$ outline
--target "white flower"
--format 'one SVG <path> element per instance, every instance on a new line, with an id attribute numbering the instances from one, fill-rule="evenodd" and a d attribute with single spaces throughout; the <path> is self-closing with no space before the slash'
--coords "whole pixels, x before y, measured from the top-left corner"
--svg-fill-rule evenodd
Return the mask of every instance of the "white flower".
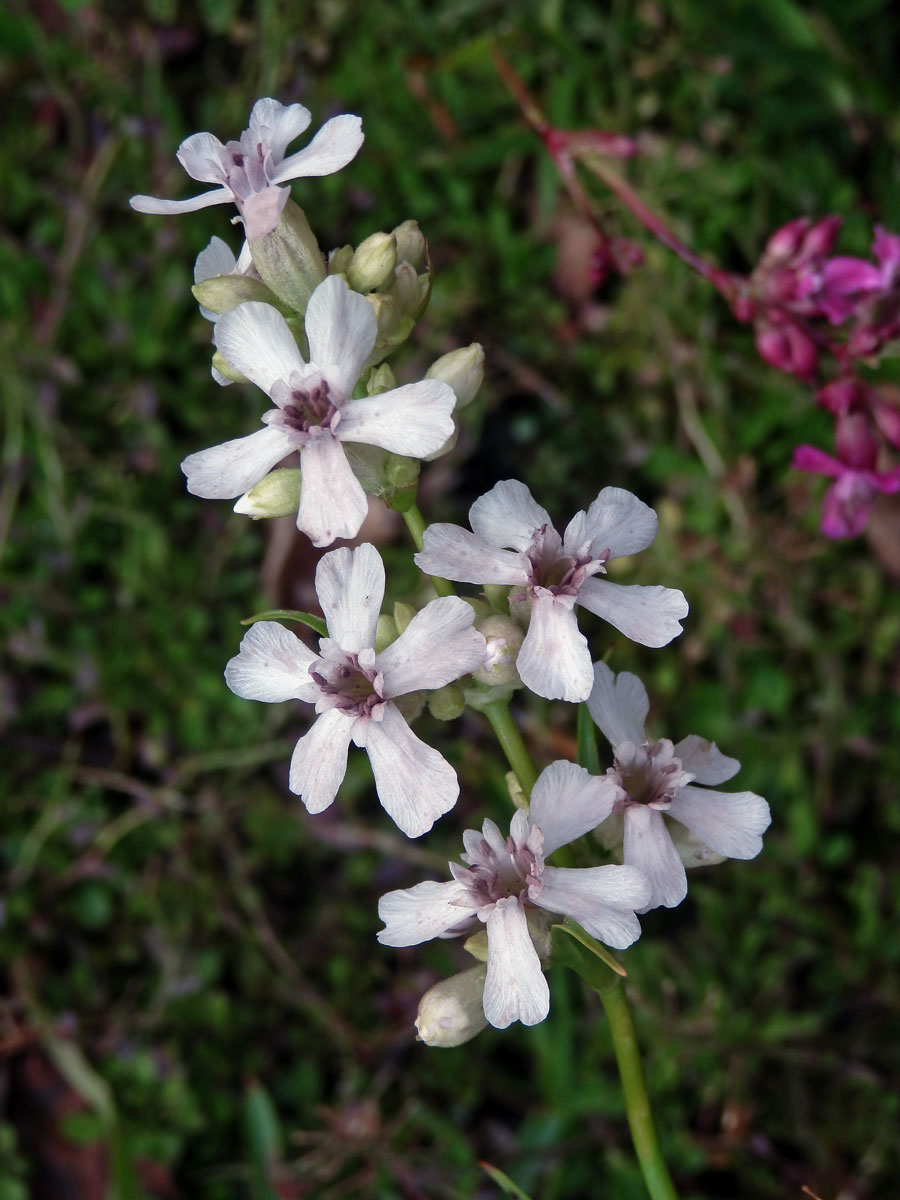
<path id="1" fill-rule="evenodd" d="M 402 634 L 379 655 L 374 650 L 376 627 L 384 592 L 384 567 L 377 550 L 368 543 L 354 549 L 340 548 L 323 556 L 316 571 L 316 589 L 330 636 L 321 639 L 318 655 L 279 623 L 263 621 L 253 625 L 241 643 L 240 653 L 229 662 L 224 675 L 229 688 L 243 698 L 272 702 L 295 698 L 314 704 L 319 717 L 296 745 L 291 762 L 289 787 L 313 814 L 332 805 L 344 775 L 350 741 L 368 751 L 380 803 L 404 833 L 417 838 L 455 804 L 459 791 L 456 773 L 441 755 L 414 736 L 393 700 L 420 689 L 437 689 L 480 666 L 485 652 L 484 639 L 472 628 L 473 608 L 455 596 L 434 600 L 412 618 Z"/>
<path id="2" fill-rule="evenodd" d="M 641 935 L 635 911 L 648 903 L 651 888 L 641 873 L 631 867 L 604 866 L 576 869 L 547 866 L 544 859 L 556 849 L 586 833 L 610 813 L 618 792 L 611 779 L 594 777 L 574 764 L 559 760 L 545 769 L 534 786 L 529 815 L 518 810 L 512 818 L 509 838 L 504 839 L 494 821 L 485 820 L 482 834 L 470 829 L 463 834 L 465 868 L 451 863 L 452 883 L 426 882 L 382 896 L 378 912 L 385 925 L 377 939 L 388 946 L 411 946 L 433 938 L 469 934 L 481 921 L 486 927 L 488 952 L 483 1001 L 484 1014 L 489 1024 L 502 1029 L 517 1020 L 528 1026 L 542 1021 L 549 1013 L 549 992 L 534 939 L 547 919 L 536 910 L 572 917 L 593 936 L 613 947 L 626 948 Z"/>
<path id="3" fill-rule="evenodd" d="M 510 593 L 513 609 L 518 599 L 531 605 L 528 630 L 516 662 L 522 682 L 541 697 L 579 702 L 587 699 L 592 683 L 591 659 L 586 640 L 578 629 L 574 608 L 577 603 L 606 620 L 632 640 L 654 648 L 665 645 L 681 632 L 679 622 L 689 610 L 682 592 L 658 586 L 623 586 L 596 578 L 611 558 L 634 554 L 653 543 L 658 525 L 655 512 L 629 492 L 611 486 L 603 489 L 587 511 L 575 514 L 561 539 L 545 510 L 536 503 L 527 487 L 518 480 L 502 481 L 472 504 L 469 515 L 474 534 L 451 524 L 433 524 L 425 531 L 423 551 L 414 559 L 424 572 L 447 579 L 478 584 L 510 585 L 522 591 Z"/>
<path id="4" fill-rule="evenodd" d="M 643 911 L 662 905 L 670 908 L 680 903 L 688 892 L 684 865 L 675 841 L 690 848 L 691 862 L 718 862 L 723 858 L 752 859 L 763 849 L 761 836 L 771 822 L 767 801 L 752 792 L 720 792 L 692 784 L 712 785 L 728 781 L 741 768 L 738 761 L 723 755 L 714 744 L 693 734 L 674 745 L 666 738 L 650 744 L 643 726 L 650 706 L 645 686 L 635 675 L 625 672 L 615 675 L 602 661 L 594 665 L 595 680 L 588 704 L 592 717 L 614 748 L 615 764 L 606 774 L 622 789 L 604 834 L 611 844 L 623 843 L 623 861 L 640 869 L 651 882 L 653 895 Z M 668 827 L 666 816 L 681 824 L 697 842 L 693 847 L 680 830 Z"/>
<path id="5" fill-rule="evenodd" d="M 205 132 L 189 136 L 178 149 L 177 159 L 192 178 L 220 186 L 193 198 L 177 201 L 141 195 L 132 197 L 129 204 L 140 213 L 173 214 L 193 211 L 213 205 L 234 202 L 243 216 L 247 238 L 254 241 L 275 229 L 290 189 L 278 186 L 296 178 L 328 175 L 341 169 L 353 159 L 364 141 L 360 117 L 344 114 L 328 121 L 304 149 L 285 157 L 287 145 L 307 129 L 312 115 L 302 104 L 284 106 L 274 99 L 258 99 L 251 113 L 249 127 L 238 140 L 223 145 L 213 134 Z"/>
<path id="6" fill-rule="evenodd" d="M 319 547 L 356 535 L 367 513 L 367 499 L 341 448 L 343 442 L 371 444 L 399 454 L 420 457 L 438 450 L 453 431 L 454 392 L 447 384 L 433 379 L 406 385 L 370 398 L 352 399 L 352 390 L 376 340 L 377 322 L 373 307 L 336 275 L 325 279 L 311 296 L 305 319 L 311 362 L 305 363 L 284 317 L 272 306 L 258 302 L 247 302 L 217 319 L 214 342 L 229 365 L 267 393 L 277 407 L 263 415 L 264 429 L 191 455 L 182 463 L 190 493 L 207 498 L 240 498 L 286 455 L 299 450 L 302 479 L 297 525 Z"/>

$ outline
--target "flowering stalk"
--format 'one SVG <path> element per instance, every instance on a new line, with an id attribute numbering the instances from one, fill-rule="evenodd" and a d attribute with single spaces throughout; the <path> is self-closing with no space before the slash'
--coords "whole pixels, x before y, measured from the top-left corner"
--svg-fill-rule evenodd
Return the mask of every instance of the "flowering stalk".
<path id="1" fill-rule="evenodd" d="M 402 515 L 418 552 L 422 550 L 425 526 L 425 520 L 417 505 L 414 501 L 409 507 L 403 510 Z M 454 595 L 454 588 L 450 582 L 437 576 L 431 576 L 432 583 L 438 596 L 447 596 Z"/>
<path id="2" fill-rule="evenodd" d="M 523 792 L 526 798 L 530 798 L 531 792 L 537 777 L 537 773 L 519 729 L 511 715 L 508 700 L 497 699 L 486 704 L 483 709 Z"/>

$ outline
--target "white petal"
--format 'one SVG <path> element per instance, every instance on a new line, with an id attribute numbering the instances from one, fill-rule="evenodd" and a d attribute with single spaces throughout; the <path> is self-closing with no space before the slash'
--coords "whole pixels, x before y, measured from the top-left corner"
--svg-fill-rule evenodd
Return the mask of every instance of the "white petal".
<path id="1" fill-rule="evenodd" d="M 566 531 L 564 543 L 570 553 L 586 540 L 591 538 L 591 552 L 594 557 L 609 549 L 611 558 L 634 554 L 648 547 L 656 536 L 658 521 L 655 511 L 628 491 L 614 487 L 605 487 L 599 494 L 585 514 L 577 514 Z"/>
<path id="2" fill-rule="evenodd" d="M 216 277 L 230 274 L 234 271 L 236 263 L 235 256 L 225 241 L 214 235 L 206 248 L 199 253 L 195 261 L 194 272 L 194 282 L 198 283 Z"/>
<path id="3" fill-rule="evenodd" d="M 343 547 L 324 555 L 317 567 L 315 581 L 316 591 L 331 636 L 343 650 L 352 653 L 374 646 L 376 627 L 384 594 L 385 574 L 382 559 L 373 545 L 365 543 L 354 549 Z"/>
<path id="4" fill-rule="evenodd" d="M 544 835 L 543 854 L 547 856 L 561 846 L 567 844 L 594 828 L 610 814 L 617 794 L 616 784 L 606 776 L 600 777 L 593 776 L 585 769 L 567 761 L 560 760 L 551 764 L 541 772 L 533 788 L 529 812 L 531 823 L 540 827 Z"/>
<path id="5" fill-rule="evenodd" d="M 340 442 L 327 430 L 311 431 L 312 436 L 300 449 L 301 487 L 297 525 L 317 547 L 330 545 L 336 538 L 351 538 L 356 536 L 368 512 L 368 504 L 363 488 L 352 471 Z"/>
<path id="6" fill-rule="evenodd" d="M 239 497 L 262 479 L 281 459 L 296 447 L 288 433 L 276 428 L 266 427 L 252 434 L 189 455 L 180 466 L 187 479 L 187 491 L 203 498 L 225 499 Z"/>
<path id="7" fill-rule="evenodd" d="M 384 696 L 392 698 L 420 689 L 436 689 L 478 668 L 483 663 L 486 651 L 484 638 L 472 626 L 475 612 L 470 605 L 457 597 L 444 597 L 432 601 L 421 611 L 414 616 L 401 635 L 377 657 L 377 666 L 384 676 Z"/>
<path id="8" fill-rule="evenodd" d="M 288 381 L 293 371 L 302 371 L 305 365 L 297 345 L 283 316 L 273 306 L 257 301 L 249 301 L 220 316 L 214 328 L 214 343 L 229 365 L 270 395 L 273 386 L 278 380 Z"/>
<path id="9" fill-rule="evenodd" d="M 216 189 L 185 200 L 172 200 L 143 195 L 137 195 L 130 198 L 129 203 L 134 210 L 142 213 L 154 215 L 172 215 L 197 211 L 204 208 L 234 201 L 234 195 L 229 187 Z"/>
<path id="10" fill-rule="evenodd" d="M 652 895 L 648 903 L 636 910 L 642 912 L 659 906 L 674 907 L 683 900 L 687 892 L 687 882 L 684 867 L 667 830 L 661 813 L 641 804 L 627 806 L 624 815 L 623 859 L 627 865 L 635 867 L 646 876 L 651 885 Z"/>
<path id="11" fill-rule="evenodd" d="M 415 555 L 415 563 L 428 574 L 455 581 L 480 584 L 525 585 L 528 577 L 521 555 L 494 547 L 468 531 L 456 525 L 439 523 L 428 526 L 424 533 L 423 550 Z"/>
<path id="12" fill-rule="evenodd" d="M 582 584 L 576 601 L 610 623 L 631 640 L 650 647 L 660 647 L 667 644 L 682 632 L 679 621 L 688 614 L 688 604 L 680 591 L 659 586 L 620 585 L 590 577 Z"/>
<path id="13" fill-rule="evenodd" d="M 469 513 L 471 527 L 476 534 L 492 545 L 522 551 L 528 550 L 534 533 L 544 525 L 553 525 L 549 513 L 535 502 L 528 488 L 518 480 L 506 480 L 500 482 L 474 502 Z"/>
<path id="14" fill-rule="evenodd" d="M 704 788 L 689 786 L 676 792 L 667 813 L 683 824 L 713 850 L 730 858 L 751 859 L 763 849 L 761 835 L 769 826 L 771 819 L 769 806 L 763 798 L 751 792 L 725 793 Z"/>
<path id="15" fill-rule="evenodd" d="M 176 154 L 177 159 L 188 174 L 198 181 L 222 184 L 226 182 L 225 148 L 219 139 L 207 132 L 200 132 L 190 136 L 182 142 Z"/>
<path id="16" fill-rule="evenodd" d="M 357 718 L 334 707 L 320 715 L 306 734 L 300 739 L 295 747 L 290 765 L 289 786 L 291 791 L 299 795 L 309 813 L 319 813 L 332 804 L 345 775 L 348 749 Z"/>
<path id="17" fill-rule="evenodd" d="M 456 397 L 448 385 L 436 380 L 425 380 L 365 399 L 351 400 L 342 407 L 338 435 L 342 440 L 378 446 L 394 453 L 420 458 L 437 452 L 454 432 L 452 415 Z"/>
<path id="18" fill-rule="evenodd" d="M 740 762 L 723 754 L 714 743 L 695 735 L 690 735 L 675 745 L 675 754 L 682 762 L 684 769 L 694 775 L 696 782 L 705 785 L 715 785 L 726 781 L 734 776 L 740 769 Z"/>
<path id="19" fill-rule="evenodd" d="M 248 131 L 254 141 L 261 141 L 267 144 L 274 162 L 278 163 L 283 159 L 286 148 L 291 142 L 308 128 L 311 118 L 310 112 L 302 104 L 296 103 L 286 106 L 271 98 L 262 98 L 255 103 L 250 115 Z"/>
<path id="20" fill-rule="evenodd" d="M 409 837 L 417 837 L 429 830 L 437 819 L 454 806 L 460 789 L 455 771 L 438 752 L 418 739 L 394 705 L 388 702 L 384 707 L 382 721 L 369 721 L 366 744 L 380 802 L 399 828 Z"/>
<path id="21" fill-rule="evenodd" d="M 245 235 L 248 242 L 255 242 L 274 231 L 278 225 L 283 211 L 290 196 L 289 188 L 272 185 L 251 194 L 245 199 L 238 202 L 238 206 L 243 218 Z"/>
<path id="22" fill-rule="evenodd" d="M 442 883 L 427 881 L 408 889 L 392 891 L 381 898 L 378 904 L 378 915 L 387 927 L 377 934 L 378 941 L 385 945 L 399 947 L 415 945 L 442 936 L 474 915 L 476 908 L 469 896 L 468 889 L 455 881 Z"/>
<path id="23" fill-rule="evenodd" d="M 649 708 L 649 701 L 645 687 L 638 677 L 628 672 L 620 672 L 617 677 L 605 663 L 599 662 L 594 665 L 594 684 L 587 702 L 591 716 L 613 748 L 625 742 L 639 746 L 647 740 L 645 724 Z"/>
<path id="24" fill-rule="evenodd" d="M 364 363 L 373 349 L 377 334 L 377 320 L 374 309 L 364 297 L 350 289 L 343 279 L 335 275 L 327 278 L 317 287 L 310 298 L 305 317 L 305 326 L 310 349 L 310 360 L 327 378 L 330 385 L 337 390 L 339 403 L 349 398 Z"/>
<path id="25" fill-rule="evenodd" d="M 528 630 L 517 658 L 516 667 L 523 682 L 534 693 L 548 699 L 562 699 L 573 702 L 584 701 L 590 694 L 593 676 L 587 641 L 578 629 L 570 597 L 555 596 L 543 589 L 534 598 Z"/>
<path id="26" fill-rule="evenodd" d="M 280 183 L 296 178 L 328 175 L 342 169 L 355 157 L 364 140 L 359 116 L 344 114 L 335 117 L 326 122 L 307 146 L 284 160 L 273 176 L 273 182 Z"/>
<path id="27" fill-rule="evenodd" d="M 241 641 L 239 653 L 228 662 L 225 672 L 226 683 L 232 692 L 246 699 L 274 702 L 295 698 L 311 701 L 316 697 L 317 689 L 308 672 L 308 666 L 317 659 L 315 653 L 286 628 L 276 622 L 262 621 L 252 625 Z"/>
<path id="28" fill-rule="evenodd" d="M 497 902 L 486 922 L 488 942 L 488 966 L 484 992 L 484 1012 L 489 1023 L 497 1028 L 505 1028 L 517 1019 L 529 1027 L 547 1018 L 550 1005 L 549 987 L 541 969 L 540 960 L 529 933 L 524 911 L 516 897 L 508 897 Z"/>
<path id="29" fill-rule="evenodd" d="M 591 868 L 577 869 L 545 867 L 540 890 L 533 890 L 532 902 L 551 912 L 571 917 L 591 935 L 607 945 L 623 950 L 640 936 L 640 925 L 635 915 L 635 911 L 645 911 L 651 900 L 651 885 L 642 872 L 631 866 L 605 865 Z"/>

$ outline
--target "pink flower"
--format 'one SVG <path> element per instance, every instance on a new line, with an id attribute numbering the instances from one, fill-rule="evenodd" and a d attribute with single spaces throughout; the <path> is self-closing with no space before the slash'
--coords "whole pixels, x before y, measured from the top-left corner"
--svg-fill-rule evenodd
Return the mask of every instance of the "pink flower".
<path id="1" fill-rule="evenodd" d="M 313 814 L 330 807 L 343 779 L 350 742 L 367 750 L 381 804 L 406 836 L 418 837 L 455 804 L 459 789 L 455 771 L 437 751 L 417 739 L 394 701 L 414 691 L 437 689 L 481 666 L 486 651 L 483 637 L 472 628 L 473 608 L 457 597 L 437 598 L 415 615 L 401 635 L 379 654 L 374 650 L 376 627 L 384 592 L 384 567 L 378 552 L 367 542 L 354 550 L 344 547 L 324 555 L 316 571 L 316 589 L 330 636 L 320 640 L 318 655 L 278 622 L 261 621 L 252 626 L 224 672 L 229 689 L 243 698 L 271 702 L 295 699 L 314 704 L 319 718 L 297 743 L 291 761 L 289 787 Z"/>
<path id="2" fill-rule="evenodd" d="M 571 917 L 592 936 L 615 948 L 627 948 L 641 935 L 635 911 L 648 903 L 651 888 L 642 874 L 631 867 L 606 865 L 581 869 L 550 867 L 544 860 L 555 850 L 588 832 L 609 815 L 618 792 L 612 780 L 590 776 L 586 769 L 558 760 L 542 772 L 533 789 L 529 814 L 518 810 L 512 818 L 509 838 L 504 838 L 494 821 L 486 820 L 481 833 L 470 829 L 463 834 L 465 867 L 450 863 L 453 882 L 426 882 L 384 895 L 379 904 L 379 915 L 386 925 L 377 938 L 382 944 L 399 947 L 415 945 L 434 938 L 470 934 L 483 924 L 487 934 L 487 967 L 483 996 L 484 1015 L 491 1025 L 503 1029 L 516 1020 L 531 1026 L 547 1018 L 550 1005 L 549 990 L 541 966 L 539 946 L 546 947 L 550 913 Z"/>
<path id="3" fill-rule="evenodd" d="M 612 558 L 636 553 L 652 544 L 657 530 L 657 514 L 631 493 L 614 487 L 604 488 L 587 510 L 576 513 L 561 538 L 546 511 L 536 503 L 527 487 L 517 480 L 502 481 L 472 504 L 469 515 L 473 533 L 452 524 L 434 524 L 425 529 L 423 550 L 414 559 L 424 572 L 447 579 L 476 584 L 512 585 L 511 608 L 527 615 L 528 629 L 515 665 L 522 680 L 537 695 L 577 702 L 586 699 L 591 689 L 592 673 L 587 641 L 578 629 L 574 608 L 577 603 L 604 619 L 629 638 L 646 646 L 661 647 L 681 633 L 680 620 L 688 614 L 688 604 L 680 591 L 659 586 L 624 586 L 594 577 L 607 573 L 605 565 Z"/>
<path id="4" fill-rule="evenodd" d="M 193 211 L 213 205 L 235 202 L 243 218 L 248 240 L 256 240 L 275 229 L 290 189 L 277 186 L 296 178 L 328 175 L 341 169 L 354 158 L 363 142 L 360 117 L 346 114 L 329 119 L 304 149 L 286 157 L 287 146 L 310 126 L 311 113 L 299 103 L 285 106 L 270 98 L 257 100 L 251 113 L 249 127 L 238 140 L 223 144 L 212 133 L 191 134 L 177 151 L 178 160 L 193 179 L 219 185 L 216 189 L 180 202 L 142 195 L 132 197 L 129 204 L 138 211 L 151 214 L 173 214 Z"/>
<path id="5" fill-rule="evenodd" d="M 675 745 L 668 738 L 650 743 L 644 728 L 650 704 L 643 683 L 627 671 L 616 676 L 602 661 L 594 665 L 594 685 L 587 703 L 591 716 L 614 748 L 615 764 L 606 774 L 618 787 L 618 797 L 605 829 L 598 831 L 611 846 L 621 844 L 624 863 L 637 868 L 650 880 L 652 893 L 641 912 L 662 905 L 670 908 L 680 903 L 688 892 L 684 860 L 696 865 L 721 861 L 721 857 L 751 859 L 762 850 L 761 836 L 771 823 L 767 802 L 752 792 L 725 793 L 694 785 L 718 784 L 729 779 L 741 768 L 737 760 L 725 757 L 714 744 L 692 734 Z"/>

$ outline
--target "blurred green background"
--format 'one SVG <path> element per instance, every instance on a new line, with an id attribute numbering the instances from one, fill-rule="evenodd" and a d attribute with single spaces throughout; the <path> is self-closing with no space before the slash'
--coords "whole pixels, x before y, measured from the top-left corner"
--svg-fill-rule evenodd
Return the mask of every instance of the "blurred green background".
<path id="1" fill-rule="evenodd" d="M 843 253 L 866 253 L 873 220 L 896 230 L 900 216 L 900 12 L 886 0 L 536 3 L 323 0 L 319 3 L 33 0 L 0 11 L 3 227 L 0 255 L 3 420 L 2 545 L 3 908 L 0 929 L 0 1199 L 496 1198 L 479 1159 L 499 1166 L 536 1199 L 643 1197 L 600 1003 L 565 972 L 552 974 L 552 1015 L 541 1027 L 487 1032 L 460 1050 L 430 1051 L 411 1038 L 418 995 L 466 959 L 453 942 L 396 952 L 376 945 L 376 901 L 384 891 L 441 875 L 463 828 L 507 813 L 501 762 L 477 713 L 449 726 L 420 723 L 460 771 L 461 803 L 424 841 L 407 843 L 376 806 L 365 755 L 355 753 L 339 804 L 312 820 L 285 787 L 290 751 L 307 718 L 298 705 L 261 706 L 233 697 L 221 678 L 248 614 L 278 602 L 309 607 L 315 556 L 286 523 L 263 527 L 185 493 L 179 463 L 186 454 L 257 428 L 261 398 L 252 388 L 219 389 L 209 378 L 209 331 L 189 293 L 193 260 L 214 232 L 239 246 L 224 207 L 172 219 L 129 211 L 130 194 L 195 195 L 173 155 L 181 138 L 201 129 L 237 138 L 258 95 L 306 103 L 317 125 L 339 111 L 362 115 L 367 143 L 344 173 L 293 187 L 326 249 L 417 217 L 430 240 L 437 275 L 430 310 L 393 366 L 407 380 L 453 346 L 482 341 L 489 374 L 455 452 L 424 473 L 420 502 L 427 519 L 462 520 L 470 501 L 500 478 L 522 477 L 561 523 L 609 483 L 629 487 L 660 511 L 661 536 L 621 577 L 682 588 L 693 606 L 683 637 L 661 652 L 617 642 L 612 665 L 640 672 L 652 695 L 651 732 L 676 739 L 696 731 L 744 762 L 737 784 L 767 796 L 774 816 L 762 858 L 694 873 L 686 903 L 647 915 L 643 939 L 627 954 L 630 988 L 666 1152 L 682 1196 L 691 1198 L 895 1200 L 899 1180 L 897 869 L 900 694 L 897 508 L 879 508 L 870 540 L 829 544 L 816 530 L 822 485 L 788 468 L 798 441 L 829 447 L 830 417 L 813 409 L 808 388 L 765 367 L 712 290 L 645 237 L 607 195 L 593 191 L 613 233 L 639 238 L 646 265 L 592 292 L 585 282 L 585 240 L 552 167 L 496 75 L 489 52 L 499 45 L 556 123 L 640 136 L 629 178 L 695 248 L 733 270 L 749 271 L 773 228 L 799 214 L 845 213 Z M 523 699 L 516 710 L 540 765 L 574 752 L 574 709 Z M 389 563 L 390 599 L 416 587 L 404 528 L 387 518 L 372 529 Z M 610 644 L 610 627 L 582 618 L 598 655 Z"/>

